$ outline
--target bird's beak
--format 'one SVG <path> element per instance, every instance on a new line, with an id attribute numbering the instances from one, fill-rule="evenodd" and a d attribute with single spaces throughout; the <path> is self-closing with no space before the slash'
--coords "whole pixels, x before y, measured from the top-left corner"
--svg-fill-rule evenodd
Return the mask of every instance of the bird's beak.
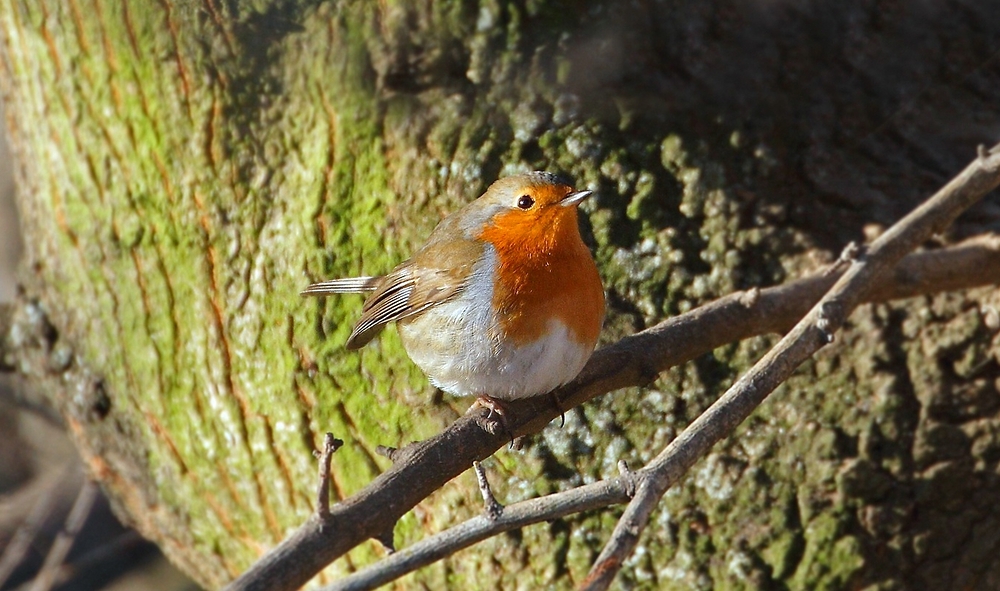
<path id="1" fill-rule="evenodd" d="M 590 190 L 579 191 L 571 192 L 558 202 L 560 205 L 568 207 L 573 206 L 577 206 L 594 192 Z"/>

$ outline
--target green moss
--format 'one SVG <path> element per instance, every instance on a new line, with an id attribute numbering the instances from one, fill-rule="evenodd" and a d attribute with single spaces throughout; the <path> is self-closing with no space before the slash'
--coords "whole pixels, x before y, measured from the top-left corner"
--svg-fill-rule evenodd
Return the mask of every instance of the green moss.
<path id="1" fill-rule="evenodd" d="M 855 537 L 841 535 L 842 524 L 835 516 L 827 516 L 811 521 L 804 531 L 805 547 L 803 557 L 790 583 L 790 589 L 843 589 L 864 565 L 861 545 Z"/>
<path id="2" fill-rule="evenodd" d="M 784 530 L 778 536 L 761 549 L 761 557 L 771 569 L 773 577 L 777 579 L 782 579 L 793 573 L 802 553 L 803 540 L 801 535 L 791 530 Z"/>

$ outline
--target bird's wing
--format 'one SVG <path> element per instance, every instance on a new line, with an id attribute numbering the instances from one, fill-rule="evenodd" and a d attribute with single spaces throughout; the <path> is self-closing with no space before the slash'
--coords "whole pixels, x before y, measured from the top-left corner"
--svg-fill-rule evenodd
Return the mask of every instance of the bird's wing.
<path id="1" fill-rule="evenodd" d="M 447 302 L 462 292 L 476 262 L 482 254 L 483 245 L 475 241 L 430 242 L 409 260 L 401 264 L 379 281 L 374 291 L 365 302 L 361 317 L 346 344 L 347 349 L 357 349 L 368 343 L 389 323 L 417 315 L 434 306 Z"/>

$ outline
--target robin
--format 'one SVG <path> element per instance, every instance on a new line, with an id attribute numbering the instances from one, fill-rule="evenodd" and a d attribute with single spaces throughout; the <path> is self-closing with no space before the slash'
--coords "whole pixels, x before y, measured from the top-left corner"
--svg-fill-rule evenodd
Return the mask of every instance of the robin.
<path id="1" fill-rule="evenodd" d="M 357 349 L 369 343 L 389 323 L 394 321 L 406 352 L 437 388 L 457 396 L 477 396 L 476 406 L 485 406 L 503 416 L 503 402 L 547 393 L 575 378 L 594 350 L 603 321 L 605 306 L 603 288 L 594 260 L 579 234 L 577 206 L 593 192 L 577 191 L 549 172 L 533 172 L 497 180 L 483 195 L 442 220 L 421 249 L 384 276 L 337 279 L 312 284 L 301 294 L 319 296 L 344 293 L 368 293 L 360 319 L 346 342 L 347 349 Z"/>

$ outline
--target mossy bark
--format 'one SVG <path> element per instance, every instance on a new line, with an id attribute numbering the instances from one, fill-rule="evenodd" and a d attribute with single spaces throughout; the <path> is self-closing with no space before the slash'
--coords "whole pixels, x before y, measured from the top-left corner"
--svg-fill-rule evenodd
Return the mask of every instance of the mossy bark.
<path id="1" fill-rule="evenodd" d="M 387 466 L 373 447 L 400 444 L 435 433 L 468 404 L 436 395 L 408 361 L 392 331 L 360 354 L 342 350 L 360 300 L 303 301 L 297 292 L 312 279 L 386 271 L 410 252 L 441 217 L 506 173 L 534 168 L 554 169 L 599 192 L 583 216 L 613 304 L 604 339 L 611 339 L 735 289 L 774 283 L 806 272 L 867 229 L 893 222 L 973 156 L 973 146 L 999 127 L 1000 71 L 991 56 L 1000 42 L 998 8 L 951 3 L 782 6 L 772 3 L 466 2 L 174 1 L 144 2 L 0 0 L 0 80 L 18 169 L 19 203 L 27 244 L 21 321 L 22 371 L 47 391 L 118 510 L 206 587 L 219 587 L 300 523 L 312 508 L 316 469 L 311 453 L 325 430 L 349 441 L 334 459 L 336 495 L 349 496 Z M 980 306 L 1000 306 L 995 290 L 862 309 L 842 339 L 817 357 L 669 496 L 621 579 L 625 587 L 815 589 L 962 586 L 989 589 L 1000 582 L 1000 517 L 987 500 L 999 493 L 998 340 L 981 321 Z M 549 428 L 521 451 L 503 451 L 489 462 L 500 499 L 510 502 L 613 474 L 618 458 L 640 465 L 715 398 L 770 342 L 759 339 L 725 348 L 666 375 L 649 389 L 622 392 L 569 414 L 564 429 Z M 616 519 L 611 511 L 545 525 L 493 540 L 407 579 L 434 588 L 567 588 L 584 575 Z M 447 486 L 405 518 L 395 533 L 400 546 L 479 510 L 472 476 Z M 957 233 L 1000 229 L 996 199 L 964 218 Z M 382 551 L 372 542 L 328 569 L 327 578 L 370 561 Z"/>

